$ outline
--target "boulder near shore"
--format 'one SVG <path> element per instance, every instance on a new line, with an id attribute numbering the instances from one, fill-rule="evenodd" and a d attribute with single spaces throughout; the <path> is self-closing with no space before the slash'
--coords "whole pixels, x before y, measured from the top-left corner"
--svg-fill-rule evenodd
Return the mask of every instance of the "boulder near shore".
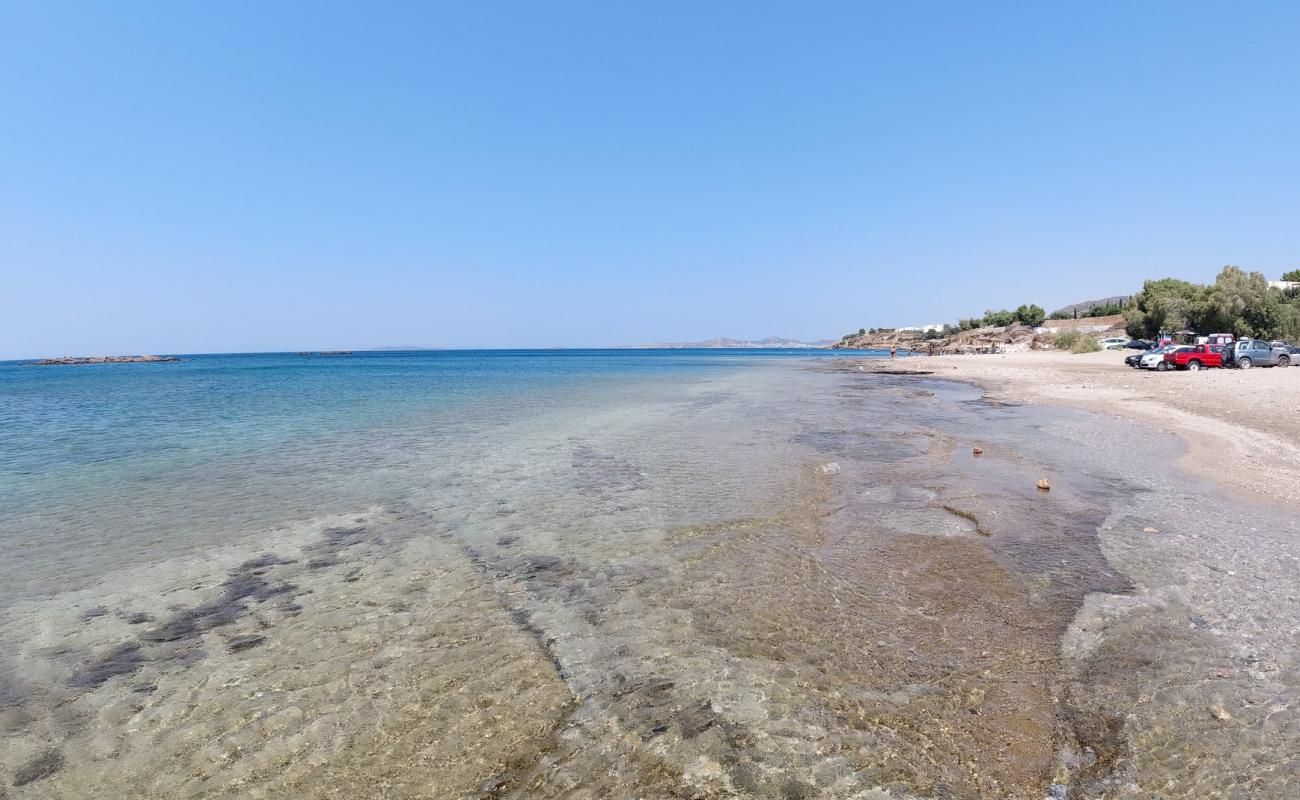
<path id="1" fill-rule="evenodd" d="M 34 365 L 73 365 L 119 363 L 158 362 L 177 362 L 181 360 L 177 357 L 173 356 L 143 355 L 129 356 L 66 357 L 37 360 Z"/>

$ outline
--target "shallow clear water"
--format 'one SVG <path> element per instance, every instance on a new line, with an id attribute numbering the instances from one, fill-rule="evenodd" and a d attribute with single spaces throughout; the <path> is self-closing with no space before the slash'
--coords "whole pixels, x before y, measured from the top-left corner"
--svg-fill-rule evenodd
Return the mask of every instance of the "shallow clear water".
<path id="1" fill-rule="evenodd" d="M 1283 797 L 1298 775 L 1295 519 L 1285 512 L 1244 507 L 1170 470 L 1178 446 L 1116 421 L 1061 410 L 996 406 L 969 387 L 923 378 L 870 374 L 838 355 L 667 352 L 200 357 L 182 363 L 50 368 L 1 366 L 0 533 L 6 549 L 0 656 L 0 796 L 19 797 Z"/>
<path id="2" fill-rule="evenodd" d="M 582 417 L 583 411 L 630 410 L 727 371 L 812 355 L 805 352 L 593 351 L 452 351 L 448 352 L 360 353 L 350 357 L 305 357 L 288 354 L 193 356 L 180 363 L 37 367 L 11 362 L 0 366 L 0 546 L 20 555 L 0 565 L 0 600 L 63 590 L 78 577 L 92 577 L 108 566 L 132 565 L 208 543 L 219 544 L 310 512 L 346 510 L 381 499 L 395 499 L 434 485 L 437 471 L 455 470 L 504 427 L 542 424 L 550 415 Z"/>

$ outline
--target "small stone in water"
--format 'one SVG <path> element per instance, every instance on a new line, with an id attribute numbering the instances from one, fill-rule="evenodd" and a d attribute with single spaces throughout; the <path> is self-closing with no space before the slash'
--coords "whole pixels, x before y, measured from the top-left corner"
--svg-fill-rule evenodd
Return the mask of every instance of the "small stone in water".
<path id="1" fill-rule="evenodd" d="M 973 454 L 977 456 L 983 453 L 983 452 L 982 448 L 978 447 L 974 447 L 973 450 Z"/>

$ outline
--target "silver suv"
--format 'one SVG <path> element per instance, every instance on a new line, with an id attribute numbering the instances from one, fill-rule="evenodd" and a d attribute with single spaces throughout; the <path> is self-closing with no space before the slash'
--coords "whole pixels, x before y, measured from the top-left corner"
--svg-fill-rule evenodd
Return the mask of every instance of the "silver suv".
<path id="1" fill-rule="evenodd" d="M 1273 345 L 1267 341 L 1247 339 L 1243 339 L 1235 342 L 1224 354 L 1224 365 L 1246 369 L 1255 366 L 1275 366 L 1284 367 L 1289 366 L 1291 358 L 1288 348 Z"/>

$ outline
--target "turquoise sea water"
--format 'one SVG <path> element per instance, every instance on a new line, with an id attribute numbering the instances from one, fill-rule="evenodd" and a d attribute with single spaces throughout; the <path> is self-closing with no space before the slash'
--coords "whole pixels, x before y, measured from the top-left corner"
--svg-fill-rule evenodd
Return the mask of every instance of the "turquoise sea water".
<path id="1" fill-rule="evenodd" d="M 314 511 L 336 510 L 405 492 L 429 479 L 411 469 L 438 451 L 450 457 L 471 438 L 469 431 L 530 417 L 641 401 L 726 372 L 784 361 L 825 357 L 828 350 L 565 350 L 561 351 L 462 351 L 358 352 L 351 356 L 247 354 L 185 356 L 181 362 L 38 367 L 26 362 L 0 362 L 0 547 L 25 557 L 5 559 L 0 570 L 0 598 L 60 591 L 79 575 L 140 556 L 130 542 L 148 543 L 154 557 L 182 550 L 198 540 L 211 545 L 252 528 Z"/>

